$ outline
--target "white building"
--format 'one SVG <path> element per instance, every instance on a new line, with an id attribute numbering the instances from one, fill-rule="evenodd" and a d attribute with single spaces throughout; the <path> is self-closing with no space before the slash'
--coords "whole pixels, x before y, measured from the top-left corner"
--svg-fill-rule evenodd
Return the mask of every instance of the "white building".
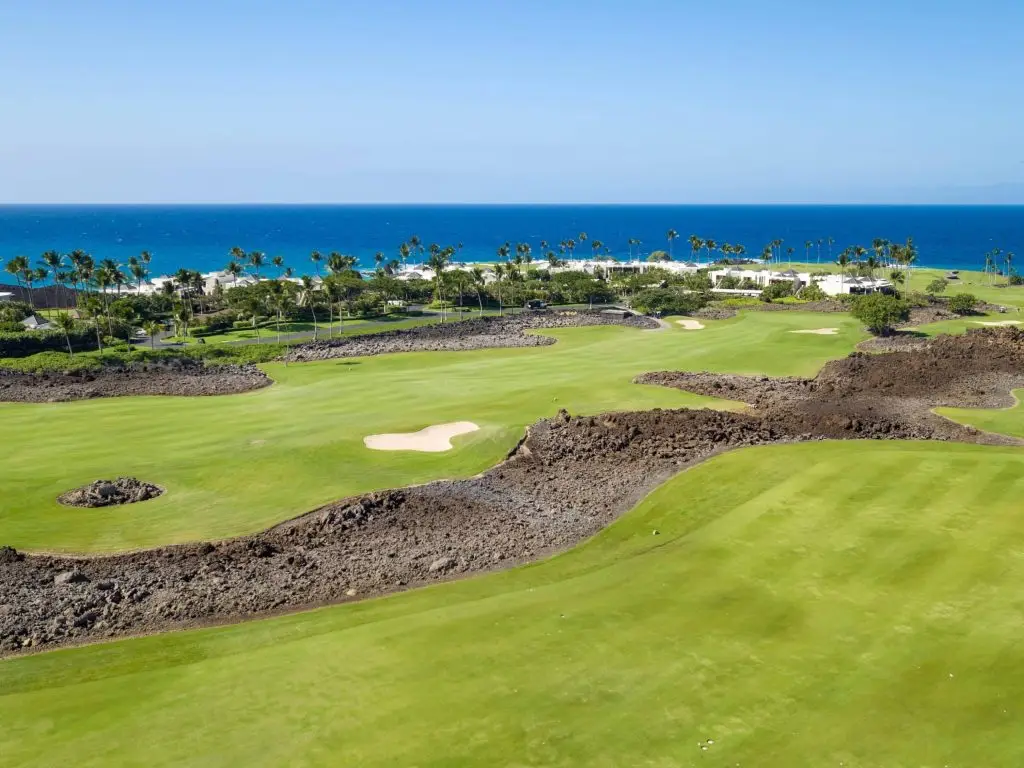
<path id="1" fill-rule="evenodd" d="M 835 296 L 847 294 L 889 293 L 894 291 L 893 283 L 888 280 L 868 277 L 847 276 L 836 274 L 813 278 L 816 283 L 827 296 Z"/>
<path id="2" fill-rule="evenodd" d="M 723 280 L 727 278 L 733 278 L 741 281 L 748 280 L 752 282 L 758 290 L 762 290 L 770 285 L 780 283 L 792 283 L 795 292 L 809 284 L 812 280 L 810 273 L 799 273 L 793 270 L 780 271 L 766 270 L 749 270 L 727 267 L 727 268 L 711 271 L 709 275 L 713 285 L 717 290 Z"/>
<path id="3" fill-rule="evenodd" d="M 0 302 L 6 302 L 13 301 L 14 294 L 11 292 L 0 292 Z"/>

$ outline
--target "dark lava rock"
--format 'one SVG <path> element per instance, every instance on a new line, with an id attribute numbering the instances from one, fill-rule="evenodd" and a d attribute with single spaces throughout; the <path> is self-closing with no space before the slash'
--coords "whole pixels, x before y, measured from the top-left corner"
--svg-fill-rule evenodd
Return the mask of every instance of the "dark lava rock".
<path id="1" fill-rule="evenodd" d="M 65 493 L 57 498 L 60 503 L 69 506 L 92 508 L 135 503 L 157 497 L 163 493 L 163 488 L 129 477 L 122 477 L 113 481 L 101 480 Z"/>

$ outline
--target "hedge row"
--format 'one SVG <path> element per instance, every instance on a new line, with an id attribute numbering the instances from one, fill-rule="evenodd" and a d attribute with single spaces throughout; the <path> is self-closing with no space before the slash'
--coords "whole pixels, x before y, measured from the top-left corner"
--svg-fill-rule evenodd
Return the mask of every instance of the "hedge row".
<path id="1" fill-rule="evenodd" d="M 59 331 L 31 331 L 29 332 L 8 332 L 0 333 L 0 358 L 7 357 L 23 357 L 47 351 L 67 351 L 67 341 L 63 332 Z M 95 333 L 87 329 L 83 329 L 70 332 L 70 340 L 72 348 L 75 352 L 96 349 L 97 343 Z"/>

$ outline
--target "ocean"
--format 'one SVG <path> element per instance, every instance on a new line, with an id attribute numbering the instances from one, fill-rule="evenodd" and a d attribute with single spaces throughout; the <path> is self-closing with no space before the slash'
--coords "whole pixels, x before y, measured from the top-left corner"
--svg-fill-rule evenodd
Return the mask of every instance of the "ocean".
<path id="1" fill-rule="evenodd" d="M 146 249 L 153 254 L 152 275 L 172 272 L 181 267 L 204 271 L 224 268 L 233 246 L 283 256 L 296 274 L 313 273 L 310 251 L 338 251 L 358 257 L 361 267 L 372 267 L 374 253 L 382 250 L 388 259 L 397 258 L 400 243 L 417 234 L 425 244 L 463 245 L 460 261 L 494 261 L 496 248 L 506 241 L 531 243 L 535 260 L 542 258 L 540 240 L 556 243 L 584 232 L 607 245 L 618 259 L 627 257 L 630 237 L 642 240 L 641 253 L 667 248 L 666 231 L 676 229 L 680 236 L 673 249 L 677 259 L 689 257 L 688 235 L 746 246 L 748 254 L 756 257 L 767 242 L 779 237 L 795 249 L 794 260 L 805 259 L 804 241 L 834 238 L 833 257 L 848 244 L 869 246 L 875 237 L 898 241 L 914 237 L 922 265 L 943 268 L 982 269 L 984 253 L 995 247 L 1024 256 L 1024 206 L 840 206 L 492 205 L 295 205 L 191 206 L 187 205 L 13 206 L 0 206 L 0 262 L 22 253 L 36 259 L 44 250 L 86 250 L 97 259 L 110 258 L 121 261 Z M 810 250 L 810 260 L 828 261 L 828 246 Z M 577 258 L 591 255 L 588 242 L 576 249 Z"/>

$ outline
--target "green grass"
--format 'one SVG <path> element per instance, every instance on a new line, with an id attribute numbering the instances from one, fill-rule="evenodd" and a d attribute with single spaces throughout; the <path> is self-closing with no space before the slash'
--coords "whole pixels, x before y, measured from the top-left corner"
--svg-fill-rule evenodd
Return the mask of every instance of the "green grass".
<path id="1" fill-rule="evenodd" d="M 1024 329 L 1024 315 L 1013 311 L 1005 313 L 992 312 L 976 314 L 913 327 L 909 330 L 915 333 L 924 334 L 928 336 L 935 336 L 943 334 L 955 335 L 964 333 L 968 330 L 985 328 L 984 322 L 1002 322 L 1019 319 L 1021 323 L 1017 327 Z"/>
<path id="2" fill-rule="evenodd" d="M 265 390 L 238 396 L 207 398 L 122 398 L 55 404 L 0 404 L 5 444 L 18 447 L 0 462 L 0 542 L 29 550 L 100 552 L 235 535 L 258 530 L 349 494 L 442 478 L 471 476 L 498 462 L 517 441 L 527 425 L 564 407 L 574 414 L 704 405 L 715 401 L 670 389 L 631 383 L 636 374 L 663 368 L 782 375 L 813 375 L 826 360 L 847 354 L 865 335 L 850 316 L 790 312 L 742 314 L 731 320 L 706 322 L 707 330 L 647 332 L 619 326 L 556 330 L 557 345 L 537 348 L 449 353 L 417 353 L 286 366 L 276 363 L 264 366 L 277 383 Z M 137 505 L 93 510 L 63 508 L 54 501 L 61 492 L 96 479 L 131 474 L 167 488 L 163 497 Z M 454 451 L 437 454 L 369 451 L 361 441 L 368 434 L 409 431 L 454 420 L 473 420 L 482 430 L 456 439 Z M 837 336 L 796 335 L 791 329 L 839 326 Z"/>
<path id="3" fill-rule="evenodd" d="M 336 321 L 332 325 L 326 322 L 318 323 L 318 338 L 329 338 L 331 327 L 335 337 L 361 334 L 386 330 L 399 330 L 437 323 L 441 319 L 430 316 L 420 317 L 412 317 L 405 315 L 395 315 L 387 318 L 379 318 Z M 229 343 L 245 340 L 254 340 L 258 337 L 252 328 L 227 331 L 202 337 L 207 344 Z M 282 322 L 280 329 L 281 335 L 300 333 L 312 334 L 314 330 L 313 322 Z M 260 325 L 259 338 L 264 342 L 276 340 L 278 332 L 277 325 L 271 320 Z M 197 343 L 199 338 L 188 337 L 178 340 L 187 343 Z"/>
<path id="4" fill-rule="evenodd" d="M 1024 752 L 1022 600 L 1014 585 L 1024 580 L 1024 525 L 1019 502 L 1024 489 L 1024 451 L 971 445 L 869 442 L 808 444 L 749 449 L 722 456 L 673 479 L 613 526 L 576 550 L 537 565 L 373 601 L 223 628 L 168 634 L 0 662 L 0 764 L 15 766 L 213 765 L 394 766 L 756 766 L 760 768 L 803 766 L 1014 766 Z"/>
<path id="5" fill-rule="evenodd" d="M 942 408 L 936 409 L 937 413 L 956 422 L 969 425 L 984 431 L 1003 434 L 1024 439 L 1024 390 L 1017 390 L 1013 393 L 1017 401 L 1015 406 L 1004 409 L 976 409 Z"/>

